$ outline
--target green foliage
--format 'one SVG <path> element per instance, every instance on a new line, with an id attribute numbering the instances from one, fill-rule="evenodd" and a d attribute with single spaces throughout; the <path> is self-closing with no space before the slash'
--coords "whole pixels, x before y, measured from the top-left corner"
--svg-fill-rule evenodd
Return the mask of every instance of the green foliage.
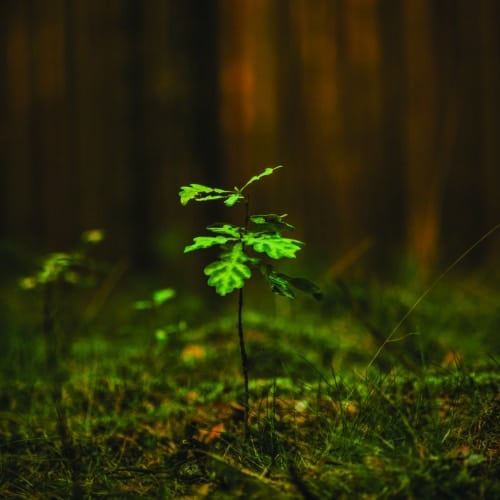
<path id="1" fill-rule="evenodd" d="M 275 171 L 283 167 L 282 165 L 279 165 L 275 167 L 268 167 L 262 172 L 252 177 L 251 178 L 239 191 L 242 191 L 251 184 L 261 179 L 262 177 L 270 175 Z"/>
<path id="2" fill-rule="evenodd" d="M 166 288 L 154 291 L 150 300 L 140 300 L 135 302 L 134 306 L 136 310 L 143 310 L 156 309 L 160 307 L 167 301 L 175 297 L 175 290 L 171 288 Z"/>
<path id="3" fill-rule="evenodd" d="M 154 498 L 324 498 L 327 491 L 330 498 L 500 498 L 498 439 L 498 314 L 499 293 L 476 275 L 438 288 L 432 300 L 421 302 L 415 321 L 432 343 L 421 343 L 418 371 L 400 362 L 407 349 L 407 342 L 391 342 L 390 366 L 375 364 L 367 375 L 362 375 L 373 354 L 363 322 L 353 320 L 353 307 L 334 296 L 336 308 L 323 317 L 310 315 L 307 307 L 269 317 L 263 308 L 246 312 L 248 327 L 261 339 L 252 364 L 250 441 L 237 432 L 242 410 L 241 389 L 225 377 L 237 371 L 237 347 L 226 340 L 235 318 L 227 317 L 192 327 L 180 323 L 152 331 L 155 337 L 145 343 L 144 334 L 158 313 L 183 306 L 167 298 L 172 292 L 159 290 L 145 298 L 159 307 L 136 313 L 133 324 L 125 317 L 122 298 L 115 295 L 104 312 L 74 342 L 59 385 L 60 400 L 55 410 L 53 380 L 58 377 L 56 364 L 43 362 L 47 346 L 28 324 L 39 320 L 40 308 L 31 306 L 26 297 L 2 283 L 1 294 L 3 343 L 0 358 L 2 406 L 0 469 L 0 498 L 137 498 L 147 496 Z M 403 309 L 414 303 L 414 288 L 372 282 L 354 284 L 351 294 L 364 305 L 381 331 L 390 331 Z M 258 270 L 285 293 L 294 293 L 304 283 L 262 265 Z M 207 309 L 188 309 L 201 317 Z M 61 419 L 61 409 L 70 418 L 68 425 Z M 401 333 L 415 331 L 409 323 Z"/>
<path id="4" fill-rule="evenodd" d="M 39 272 L 34 275 L 24 278 L 21 282 L 21 286 L 26 289 L 33 288 L 39 285 L 43 285 L 60 280 L 69 283 L 78 283 L 79 277 L 75 270 L 81 263 L 82 259 L 79 254 L 65 253 L 53 253 L 46 256 Z"/>
<path id="5" fill-rule="evenodd" d="M 185 186 L 181 187 L 180 196 L 181 204 L 185 206 L 188 202 L 192 200 L 199 201 L 205 201 L 221 199 L 226 197 L 227 191 L 215 188 L 208 187 L 200 184 L 190 184 L 189 186 Z"/>
<path id="6" fill-rule="evenodd" d="M 265 265 L 261 267 L 261 271 L 270 285 L 273 292 L 291 299 L 295 298 L 294 288 L 312 296 L 317 300 L 321 300 L 323 296 L 321 289 L 311 281 L 304 278 L 291 277 L 285 274 L 274 271 L 271 266 Z"/>
<path id="7" fill-rule="evenodd" d="M 45 352 L 47 366 L 51 366 L 57 375 L 54 379 L 54 395 L 60 394 L 60 386 L 62 378 L 62 363 L 69 356 L 71 341 L 68 325 L 71 324 L 71 331 L 82 321 L 81 307 L 71 307 L 68 299 L 70 290 L 76 287 L 93 287 L 96 283 L 97 274 L 94 261 L 89 255 L 90 247 L 100 242 L 104 237 L 104 232 L 98 228 L 84 232 L 81 236 L 81 243 L 74 251 L 50 253 L 42 261 L 38 271 L 29 276 L 22 278 L 19 282 L 20 288 L 24 290 L 36 290 L 40 295 L 42 302 L 42 319 L 40 327 L 45 337 L 46 347 Z M 60 400 L 55 403 L 60 404 Z"/>
<path id="8" fill-rule="evenodd" d="M 287 215 L 268 214 L 248 215 L 248 199 L 243 192 L 248 186 L 273 173 L 282 166 L 269 167 L 259 174 L 252 177 L 240 188 L 236 187 L 232 190 L 227 190 L 196 184 L 181 187 L 179 195 L 181 204 L 185 205 L 190 201 L 206 201 L 221 200 L 226 206 L 231 207 L 239 203 L 244 203 L 246 208 L 245 223 L 241 226 L 236 226 L 226 223 L 210 225 L 206 229 L 216 235 L 210 236 L 196 236 L 192 244 L 185 247 L 184 253 L 218 246 L 222 250 L 218 259 L 207 266 L 203 271 L 208 277 L 208 284 L 214 287 L 217 293 L 223 296 L 244 287 L 245 281 L 251 277 L 253 268 L 259 270 L 269 284 L 272 291 L 291 299 L 295 297 L 292 287 L 311 295 L 316 299 L 321 299 L 321 292 L 315 284 L 304 278 L 294 278 L 275 271 L 273 266 L 263 258 L 266 257 L 275 260 L 286 258 L 295 258 L 297 252 L 305 245 L 302 241 L 286 237 L 281 234 L 286 231 L 292 231 L 296 228 L 284 220 Z M 251 251 L 265 256 L 258 256 L 250 253 Z"/>
<path id="9" fill-rule="evenodd" d="M 39 270 L 35 273 L 20 280 L 19 284 L 22 289 L 27 290 L 43 287 L 56 282 L 63 282 L 74 285 L 86 285 L 87 272 L 91 267 L 87 254 L 87 250 L 91 246 L 101 242 L 104 237 L 104 232 L 99 229 L 94 229 L 83 232 L 81 236 L 82 246 L 70 252 L 59 252 L 48 254 L 43 260 Z"/>
<path id="10" fill-rule="evenodd" d="M 228 241 L 238 241 L 234 238 L 230 238 L 222 236 L 203 236 L 194 238 L 194 243 L 185 247 L 184 252 L 185 254 L 194 250 L 203 249 L 209 248 L 213 246 L 221 246 L 225 245 Z"/>
<path id="11" fill-rule="evenodd" d="M 226 295 L 236 289 L 244 287 L 244 280 L 251 278 L 251 271 L 247 264 L 252 260 L 244 253 L 242 243 L 238 241 L 227 250 L 222 252 L 219 259 L 205 267 L 204 272 L 209 278 L 207 283 L 211 286 L 215 287 L 217 293 L 222 296 Z"/>
<path id="12" fill-rule="evenodd" d="M 271 259 L 292 258 L 296 258 L 295 253 L 303 247 L 304 243 L 298 240 L 288 238 L 284 238 L 278 233 L 274 234 L 260 233 L 255 234 L 250 232 L 244 236 L 243 240 L 246 245 L 252 246 L 256 252 L 267 254 Z"/>
<path id="13" fill-rule="evenodd" d="M 303 278 L 293 278 L 275 271 L 273 265 L 266 261 L 265 257 L 275 260 L 286 258 L 295 258 L 297 252 L 305 245 L 301 241 L 282 236 L 283 231 L 290 231 L 295 228 L 283 220 L 286 215 L 267 214 L 263 215 L 250 215 L 248 197 L 242 192 L 250 185 L 271 174 L 282 166 L 269 167 L 259 174 L 252 177 L 240 188 L 236 187 L 232 190 L 227 190 L 196 184 L 181 187 L 179 194 L 181 203 L 185 205 L 190 201 L 205 201 L 222 200 L 226 206 L 230 207 L 243 202 L 245 209 L 244 225 L 240 226 L 225 223 L 209 225 L 206 229 L 216 236 L 199 236 L 194 238 L 194 243 L 185 247 L 184 252 L 220 246 L 219 258 L 206 266 L 203 273 L 208 276 L 208 285 L 213 286 L 219 295 L 224 296 L 239 289 L 238 322 L 238 329 L 245 394 L 243 419 L 246 439 L 250 437 L 249 416 L 249 392 L 248 361 L 244 338 L 242 316 L 244 282 L 252 276 L 252 269 L 258 269 L 267 280 L 273 292 L 291 299 L 295 298 L 293 287 L 310 294 L 317 299 L 321 299 L 321 293 L 315 284 Z M 264 254 L 258 256 L 253 254 Z"/>
<path id="14" fill-rule="evenodd" d="M 273 214 L 268 214 L 266 215 L 254 215 L 249 217 L 250 221 L 255 224 L 260 225 L 260 230 L 268 232 L 273 232 L 280 233 L 286 230 L 288 231 L 292 231 L 295 229 L 292 225 L 287 223 L 283 220 L 288 214 L 279 215 Z"/>
<path id="15" fill-rule="evenodd" d="M 138 300 L 134 302 L 133 306 L 136 311 L 140 311 L 140 314 L 147 313 L 150 319 L 149 320 L 151 329 L 154 333 L 154 337 L 158 346 L 164 345 L 168 342 L 170 334 L 183 330 L 186 326 L 185 322 L 181 321 L 176 324 L 165 324 L 160 315 L 160 311 L 163 311 L 164 305 L 176 296 L 176 291 L 172 288 L 157 289 L 152 293 L 150 299 L 142 300 Z"/>
<path id="16" fill-rule="evenodd" d="M 273 168 L 269 167 L 265 169 L 262 173 L 252 177 L 243 187 L 239 188 L 235 187 L 234 190 L 226 190 L 218 188 L 214 188 L 200 184 L 193 183 L 188 186 L 181 187 L 180 194 L 179 192 L 181 204 L 185 206 L 190 200 L 199 201 L 203 201 L 224 200 L 224 204 L 230 208 L 239 202 L 245 201 L 245 197 L 242 193 L 248 186 L 266 176 L 270 175 L 276 170 L 283 166 L 278 166 Z"/>

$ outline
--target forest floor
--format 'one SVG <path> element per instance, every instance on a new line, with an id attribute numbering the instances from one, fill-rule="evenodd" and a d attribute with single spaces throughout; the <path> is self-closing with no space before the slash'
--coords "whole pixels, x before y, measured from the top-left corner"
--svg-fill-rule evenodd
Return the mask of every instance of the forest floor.
<path id="1" fill-rule="evenodd" d="M 281 498 L 285 499 L 360 498 L 500 498 L 500 409 L 498 360 L 500 329 L 500 291 L 480 279 L 466 279 L 438 287 L 394 330 L 419 296 L 411 287 L 353 283 L 332 285 L 321 305 L 300 299 L 293 303 L 273 297 L 268 308 L 252 306 L 252 297 L 246 303 L 244 322 L 250 365 L 249 436 L 245 440 L 243 390 L 235 311 L 204 318 L 205 311 L 174 297 L 161 311 L 135 311 L 128 302 L 133 293 L 86 320 L 74 320 L 80 306 L 71 308 L 71 296 L 65 295 L 66 312 L 61 304 L 53 325 L 55 343 L 62 338 L 56 329 L 75 332 L 55 351 L 40 332 L 39 297 L 16 299 L 13 291 L 3 292 L 6 313 L 1 321 L 3 344 L 0 360 L 0 497 L 8 499 L 129 498 Z M 393 331 L 391 339 L 374 359 L 382 342 Z"/>

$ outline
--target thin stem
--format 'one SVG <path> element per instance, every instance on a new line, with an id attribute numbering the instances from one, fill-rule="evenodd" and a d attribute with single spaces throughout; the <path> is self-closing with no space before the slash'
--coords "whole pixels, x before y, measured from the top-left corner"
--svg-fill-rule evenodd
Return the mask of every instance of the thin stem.
<path id="1" fill-rule="evenodd" d="M 454 268 L 474 250 L 478 246 L 500 228 L 500 224 L 496 224 L 468 248 L 447 267 L 430 285 L 419 297 L 403 316 L 394 328 L 380 346 L 366 367 L 365 371 L 369 370 L 387 344 L 392 341 L 395 334 L 406 320 L 418 306 L 449 272 Z"/>
<path id="2" fill-rule="evenodd" d="M 42 329 L 46 346 L 46 362 L 47 368 L 52 375 L 59 368 L 58 347 L 58 340 L 55 336 L 55 314 L 53 300 L 54 291 L 53 288 L 53 284 L 49 282 L 43 285 L 43 292 Z"/>
<path id="3" fill-rule="evenodd" d="M 238 315 L 238 329 L 242 367 L 242 371 L 244 379 L 244 415 L 245 437 L 249 438 L 249 425 L 248 421 L 249 411 L 249 388 L 248 365 L 248 359 L 246 351 L 243 328 L 242 314 L 243 306 L 243 290 L 241 287 L 239 290 Z"/>
<path id="4" fill-rule="evenodd" d="M 84 498 L 80 479 L 81 463 L 79 454 L 75 446 L 69 426 L 64 404 L 62 400 L 62 390 L 64 375 L 62 364 L 62 349 L 65 348 L 64 343 L 66 339 L 61 338 L 61 332 L 56 329 L 54 297 L 56 284 L 48 282 L 43 286 L 43 319 L 42 328 L 46 344 L 46 356 L 47 368 L 51 378 L 52 397 L 55 409 L 57 422 L 57 428 L 62 446 L 62 452 L 73 481 L 73 490 L 72 499 L 77 500 Z"/>
<path id="5" fill-rule="evenodd" d="M 238 315 L 238 331 L 240 347 L 242 370 L 244 381 L 244 416 L 245 438 L 248 439 L 249 435 L 249 387 L 248 364 L 248 359 L 245 344 L 243 326 L 243 288 L 239 288 Z M 245 207 L 245 214 L 244 229 L 240 235 L 241 241 L 247 230 L 249 218 L 249 200 L 247 196 L 244 203 Z"/>

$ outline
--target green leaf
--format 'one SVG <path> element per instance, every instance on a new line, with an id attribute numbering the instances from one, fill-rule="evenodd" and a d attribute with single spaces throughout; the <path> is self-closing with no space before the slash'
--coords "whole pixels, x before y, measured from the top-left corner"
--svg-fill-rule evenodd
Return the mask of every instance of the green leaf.
<path id="1" fill-rule="evenodd" d="M 295 295 L 290 285 L 290 281 L 288 277 L 283 274 L 272 271 L 265 275 L 265 276 L 270 285 L 273 292 L 286 297 L 290 299 L 295 299 Z"/>
<path id="2" fill-rule="evenodd" d="M 222 253 L 219 260 L 213 262 L 204 268 L 204 273 L 209 277 L 208 285 L 215 287 L 216 291 L 219 295 L 224 296 L 236 289 L 244 287 L 244 280 L 250 278 L 251 274 L 251 269 L 245 264 L 250 260 L 243 251 L 243 246 L 239 241 L 228 250 Z"/>
<path id="3" fill-rule="evenodd" d="M 292 258 L 296 258 L 295 253 L 301 249 L 304 245 L 304 243 L 298 240 L 288 238 L 284 238 L 276 234 L 262 234 L 248 233 L 243 239 L 244 243 L 252 247 L 257 252 L 266 253 L 271 259 Z"/>
<path id="4" fill-rule="evenodd" d="M 235 192 L 226 197 L 225 201 L 224 199 L 224 204 L 229 207 L 233 206 L 237 203 L 242 200 L 244 200 L 244 196 L 239 192 Z"/>
<path id="5" fill-rule="evenodd" d="M 147 310 L 157 308 L 161 306 L 165 302 L 175 296 L 175 289 L 170 288 L 156 290 L 152 295 L 152 300 L 140 300 L 134 302 L 134 308 L 137 310 Z"/>
<path id="6" fill-rule="evenodd" d="M 240 190 L 241 191 L 242 191 L 251 184 L 261 179 L 262 177 L 270 175 L 276 170 L 283 167 L 282 165 L 278 165 L 280 166 L 272 167 L 268 167 L 261 173 L 250 178 L 247 182 Z"/>
<path id="7" fill-rule="evenodd" d="M 138 301 L 135 301 L 134 304 L 134 308 L 137 310 L 148 310 L 153 308 L 154 306 L 153 302 L 148 300 L 142 300 Z"/>
<path id="8" fill-rule="evenodd" d="M 209 226 L 208 225 L 207 230 L 219 234 L 224 234 L 229 236 L 233 238 L 239 239 L 241 230 L 239 227 L 229 224 L 213 224 Z"/>
<path id="9" fill-rule="evenodd" d="M 161 305 L 168 300 L 174 297 L 176 293 L 174 289 L 170 288 L 168 288 L 164 289 L 156 290 L 153 294 L 153 300 L 156 306 L 160 306 Z"/>
<path id="10" fill-rule="evenodd" d="M 219 188 L 214 188 L 207 186 L 193 183 L 188 186 L 182 186 L 180 189 L 179 195 L 181 203 L 184 207 L 190 200 L 201 201 L 206 201 L 226 198 L 230 192 Z"/>
<path id="11" fill-rule="evenodd" d="M 296 228 L 290 224 L 286 223 L 283 219 L 287 214 L 280 215 L 274 214 L 268 214 L 264 215 L 253 215 L 249 218 L 251 222 L 259 226 L 259 231 L 280 233 L 284 231 L 292 231 Z"/>
<path id="12" fill-rule="evenodd" d="M 168 332 L 161 328 L 155 330 L 155 338 L 156 339 L 158 343 L 163 344 L 167 342 L 168 338 Z"/>
<path id="13" fill-rule="evenodd" d="M 238 239 L 233 237 L 227 237 L 220 235 L 216 236 L 202 236 L 194 238 L 194 243 L 185 247 L 183 252 L 186 253 L 196 250 L 209 248 L 210 247 L 219 245 L 220 246 L 224 245 L 230 241 L 234 241 Z"/>
<path id="14" fill-rule="evenodd" d="M 37 281 L 42 284 L 44 284 L 58 280 L 65 277 L 65 274 L 74 266 L 78 266 L 81 262 L 81 257 L 79 254 L 57 253 L 49 254 L 44 262 L 42 270 L 37 274 Z"/>
<path id="15" fill-rule="evenodd" d="M 86 231 L 82 233 L 81 238 L 84 244 L 96 244 L 101 242 L 104 238 L 104 231 L 101 229 L 92 229 Z"/>
<path id="16" fill-rule="evenodd" d="M 293 287 L 305 293 L 312 295 L 317 300 L 322 300 L 323 295 L 319 287 L 309 280 L 304 278 L 291 277 L 283 273 L 276 272 L 271 265 L 267 264 L 259 266 L 262 273 L 271 286 L 273 292 L 291 299 L 295 299 L 295 294 L 292 288 Z"/>

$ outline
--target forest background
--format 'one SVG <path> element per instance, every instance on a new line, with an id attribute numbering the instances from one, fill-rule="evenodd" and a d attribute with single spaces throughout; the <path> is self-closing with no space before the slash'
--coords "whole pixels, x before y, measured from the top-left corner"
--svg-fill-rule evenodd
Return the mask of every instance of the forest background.
<path id="1" fill-rule="evenodd" d="M 83 230 L 97 227 L 106 230 L 105 254 L 112 259 L 125 259 L 130 268 L 153 271 L 168 285 L 189 281 L 201 283 L 202 256 L 183 257 L 182 250 L 207 222 L 228 217 L 216 207 L 180 207 L 178 187 L 193 182 L 231 188 L 267 167 L 282 164 L 287 167 L 259 186 L 259 195 L 253 198 L 254 213 L 289 213 L 289 221 L 299 228 L 295 236 L 309 243 L 299 260 L 315 276 L 340 273 L 348 266 L 383 275 L 399 271 L 404 263 L 411 262 L 423 277 L 433 275 L 500 221 L 500 34 L 496 20 L 500 18 L 500 3 L 494 0 L 210 0 L 157 0 L 144 2 L 135 0 L 3 0 L 0 4 L 0 234 L 3 272 L 23 270 L 29 256 L 72 247 Z M 464 266 L 489 266 L 500 253 L 498 233 L 475 250 Z"/>

